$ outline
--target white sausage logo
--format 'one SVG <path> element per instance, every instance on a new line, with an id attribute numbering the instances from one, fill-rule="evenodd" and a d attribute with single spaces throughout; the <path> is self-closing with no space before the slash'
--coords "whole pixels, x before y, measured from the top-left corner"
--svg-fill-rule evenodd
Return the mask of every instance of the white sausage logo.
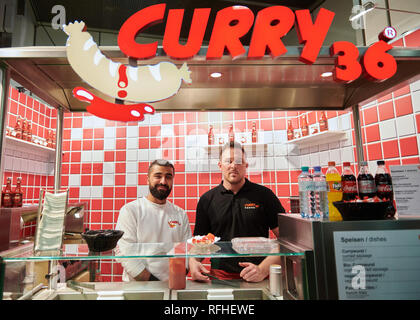
<path id="1" fill-rule="evenodd" d="M 132 67 L 115 62 L 108 58 L 101 52 L 91 36 L 86 30 L 85 22 L 76 22 L 64 26 L 63 29 L 68 36 L 66 47 L 68 61 L 77 74 L 92 87 L 107 95 L 126 102 L 142 102 L 135 104 L 120 104 L 108 102 L 96 96 L 84 88 L 80 87 L 74 88 L 73 93 L 77 99 L 90 103 L 86 110 L 99 117 L 111 120 L 124 121 L 142 121 L 145 113 L 153 114 L 155 110 L 152 106 L 146 103 L 161 101 L 169 98 L 176 94 L 180 88 L 183 81 L 190 85 L 191 81 L 190 72 L 185 62 L 178 70 L 176 65 L 170 62 L 161 62 L 155 65 Z"/>

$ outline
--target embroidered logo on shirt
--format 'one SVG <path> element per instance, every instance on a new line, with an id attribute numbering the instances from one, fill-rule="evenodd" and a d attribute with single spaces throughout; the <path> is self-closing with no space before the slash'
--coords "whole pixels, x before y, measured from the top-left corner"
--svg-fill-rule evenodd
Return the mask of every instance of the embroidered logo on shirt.
<path id="1" fill-rule="evenodd" d="M 260 205 L 259 204 L 251 203 L 247 203 L 244 205 L 244 209 L 255 209 L 259 208 Z"/>
<path id="2" fill-rule="evenodd" d="M 182 226 L 181 225 L 179 222 L 180 221 L 174 220 L 169 220 L 168 223 L 170 228 L 172 228 L 176 227 L 176 225 Z"/>

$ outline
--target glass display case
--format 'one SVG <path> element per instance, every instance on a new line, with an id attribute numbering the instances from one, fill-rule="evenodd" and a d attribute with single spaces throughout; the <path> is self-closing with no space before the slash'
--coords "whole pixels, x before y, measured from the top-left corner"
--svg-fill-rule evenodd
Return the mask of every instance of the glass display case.
<path id="1" fill-rule="evenodd" d="M 2 299 L 100 299 L 113 292 L 120 291 L 120 296 L 114 296 L 115 299 L 150 299 L 211 299 L 216 289 L 216 297 L 223 299 L 220 292 L 229 293 L 225 298 L 242 299 L 280 299 L 270 294 L 268 278 L 259 283 L 250 283 L 243 280 L 213 280 L 207 283 L 199 283 L 191 280 L 188 276 L 185 287 L 178 290 L 171 290 L 168 281 L 96 282 L 92 276 L 101 261 L 111 261 L 119 263 L 129 259 L 165 259 L 169 261 L 175 259 L 181 259 L 186 261 L 190 258 L 223 258 L 240 258 L 278 256 L 281 264 L 281 257 L 293 257 L 301 262 L 301 270 L 296 270 L 300 278 L 304 279 L 304 300 L 308 291 L 306 282 L 305 251 L 299 252 L 290 250 L 274 240 L 264 246 L 253 246 L 236 248 L 231 242 L 218 242 L 204 247 L 200 247 L 191 243 L 134 243 L 124 250 L 130 254 L 122 254 L 119 248 L 104 252 L 92 252 L 86 243 L 74 244 L 63 244 L 60 255 L 34 255 L 32 242 L 1 253 L 1 281 Z M 65 277 L 63 266 L 68 265 L 76 261 L 81 261 L 89 264 L 90 281 L 74 281 Z"/>

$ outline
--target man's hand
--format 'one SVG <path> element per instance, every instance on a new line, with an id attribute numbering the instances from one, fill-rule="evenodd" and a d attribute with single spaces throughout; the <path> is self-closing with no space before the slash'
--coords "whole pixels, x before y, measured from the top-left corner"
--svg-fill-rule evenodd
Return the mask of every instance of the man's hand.
<path id="1" fill-rule="evenodd" d="M 149 281 L 151 274 L 147 269 L 145 269 L 133 279 L 137 280 L 135 281 Z"/>
<path id="2" fill-rule="evenodd" d="M 209 273 L 209 271 L 198 261 L 194 258 L 190 258 L 189 261 L 189 269 L 191 274 L 192 280 L 201 281 L 210 281 L 208 277 L 202 274 L 202 272 L 207 273 Z"/>
<path id="3" fill-rule="evenodd" d="M 263 280 L 264 280 L 267 275 L 260 267 L 254 264 L 247 262 L 240 262 L 239 265 L 245 268 L 241 271 L 240 276 L 242 278 L 248 282 L 259 282 Z"/>

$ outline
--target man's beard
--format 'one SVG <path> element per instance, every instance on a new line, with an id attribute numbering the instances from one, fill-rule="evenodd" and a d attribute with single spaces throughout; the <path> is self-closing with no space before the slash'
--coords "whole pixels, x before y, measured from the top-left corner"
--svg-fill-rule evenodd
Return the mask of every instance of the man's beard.
<path id="1" fill-rule="evenodd" d="M 167 198 L 171 192 L 171 188 L 169 188 L 169 186 L 161 184 L 158 184 L 153 187 L 149 185 L 149 189 L 151 194 L 156 198 L 160 200 L 163 200 Z M 165 190 L 160 190 L 157 188 L 162 187 L 162 186 L 168 188 Z"/>

